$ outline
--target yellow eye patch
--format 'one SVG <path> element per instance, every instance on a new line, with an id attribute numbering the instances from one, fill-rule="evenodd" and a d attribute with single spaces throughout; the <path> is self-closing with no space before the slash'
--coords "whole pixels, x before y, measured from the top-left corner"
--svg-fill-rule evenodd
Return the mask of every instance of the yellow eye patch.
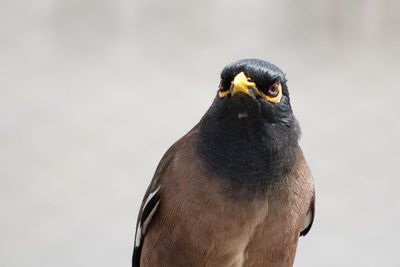
<path id="1" fill-rule="evenodd" d="M 273 97 L 269 96 L 262 92 L 261 93 L 262 96 L 268 101 L 274 103 L 276 103 L 280 102 L 280 101 L 282 97 L 282 86 L 280 82 L 278 85 L 278 91 L 277 95 Z"/>

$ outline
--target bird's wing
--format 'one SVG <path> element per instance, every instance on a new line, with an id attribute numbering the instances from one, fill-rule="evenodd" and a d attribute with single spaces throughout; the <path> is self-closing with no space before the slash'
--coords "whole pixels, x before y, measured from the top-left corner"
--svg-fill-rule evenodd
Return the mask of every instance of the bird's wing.
<path id="1" fill-rule="evenodd" d="M 315 210 L 315 191 L 311 201 L 310 206 L 308 210 L 301 229 L 300 236 L 305 236 L 310 230 L 312 226 L 314 220 Z"/>
<path id="2" fill-rule="evenodd" d="M 136 228 L 134 247 L 132 262 L 133 267 L 140 267 L 141 252 L 145 235 L 148 228 L 151 222 L 157 211 L 160 204 L 160 177 L 170 164 L 175 154 L 173 147 L 171 147 L 166 153 L 160 162 L 157 168 L 152 181 L 148 188 L 143 200 L 141 206 L 138 217 Z"/>

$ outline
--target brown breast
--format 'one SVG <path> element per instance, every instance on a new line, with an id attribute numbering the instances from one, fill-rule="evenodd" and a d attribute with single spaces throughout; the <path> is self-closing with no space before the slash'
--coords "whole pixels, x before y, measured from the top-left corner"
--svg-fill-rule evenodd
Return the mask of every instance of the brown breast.
<path id="1" fill-rule="evenodd" d="M 173 161 L 160 179 L 160 204 L 159 209 L 150 226 L 143 244 L 142 257 L 142 266 L 279 266 L 292 266 L 301 225 L 309 206 L 313 191 L 312 177 L 303 158 L 290 175 L 281 179 L 267 190 L 265 196 L 251 201 L 233 199 L 226 192 L 229 187 L 225 180 L 215 178 L 212 173 L 204 168 L 199 157 L 193 149 L 186 149 L 193 146 L 191 135 L 197 134 L 192 132 L 175 144 L 177 152 Z"/>

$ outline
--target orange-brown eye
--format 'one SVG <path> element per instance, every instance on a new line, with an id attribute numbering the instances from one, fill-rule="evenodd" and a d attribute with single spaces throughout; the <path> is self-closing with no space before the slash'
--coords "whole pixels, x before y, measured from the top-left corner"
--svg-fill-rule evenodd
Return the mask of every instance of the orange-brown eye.
<path id="1" fill-rule="evenodd" d="M 271 85 L 267 92 L 269 96 L 274 97 L 278 95 L 279 91 L 279 83 L 275 83 Z"/>

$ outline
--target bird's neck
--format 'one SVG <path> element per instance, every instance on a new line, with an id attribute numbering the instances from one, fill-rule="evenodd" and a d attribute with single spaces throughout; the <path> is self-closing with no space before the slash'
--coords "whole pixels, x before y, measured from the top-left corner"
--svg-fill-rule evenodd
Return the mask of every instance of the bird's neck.
<path id="1" fill-rule="evenodd" d="M 287 125 L 272 124 L 262 120 L 261 118 L 242 117 L 237 114 L 223 115 L 208 112 L 202 119 L 199 124 L 197 147 L 197 151 L 202 158 L 207 168 L 219 176 L 230 180 L 235 184 L 242 187 L 257 188 L 264 188 L 266 184 L 270 183 L 292 170 L 298 159 L 299 152 L 298 141 L 299 136 L 297 122 Z"/>

